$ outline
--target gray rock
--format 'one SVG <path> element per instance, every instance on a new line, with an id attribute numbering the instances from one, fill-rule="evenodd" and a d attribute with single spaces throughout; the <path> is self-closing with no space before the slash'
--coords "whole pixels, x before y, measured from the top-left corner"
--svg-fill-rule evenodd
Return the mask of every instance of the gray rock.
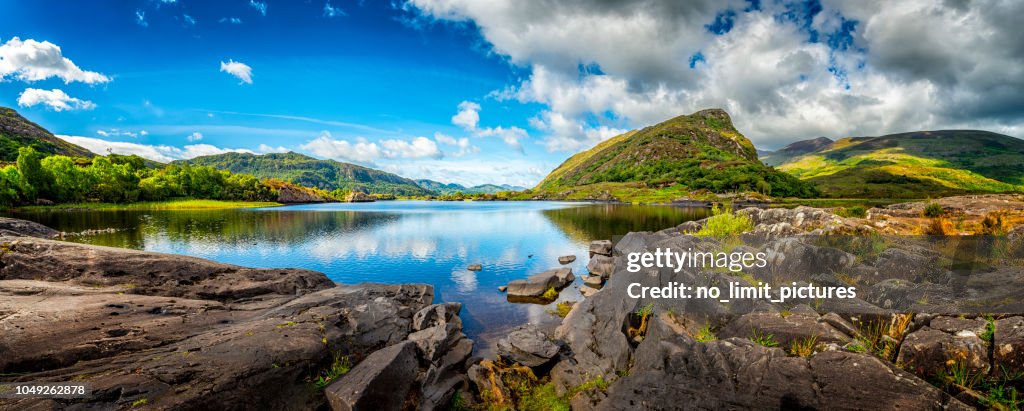
<path id="1" fill-rule="evenodd" d="M 596 289 L 603 287 L 603 279 L 598 275 L 591 275 L 587 276 L 583 276 L 583 281 L 585 285 Z"/>
<path id="2" fill-rule="evenodd" d="M 509 283 L 507 287 L 508 296 L 515 297 L 534 298 L 541 297 L 548 289 L 553 288 L 559 291 L 573 282 L 576 279 L 572 272 L 571 268 L 559 268 L 532 275 L 527 280 L 515 280 Z"/>
<path id="3" fill-rule="evenodd" d="M 784 317 L 778 313 L 770 312 L 756 312 L 745 314 L 729 322 L 717 335 L 721 338 L 727 338 L 731 337 L 746 338 L 752 337 L 755 331 L 761 335 L 769 335 L 782 347 L 788 347 L 795 341 L 810 338 L 817 338 L 817 343 L 833 343 L 844 344 L 850 341 L 850 336 L 834 328 L 826 322 L 819 321 L 818 315 L 812 312 L 811 314 L 794 312 Z"/>
<path id="4" fill-rule="evenodd" d="M 472 271 L 481 271 L 482 269 L 482 265 L 480 264 L 470 264 L 467 268 L 467 270 Z"/>
<path id="5" fill-rule="evenodd" d="M 999 369 L 1004 369 L 1010 373 L 1019 373 L 1024 372 L 1024 317 L 1018 316 L 1011 317 L 997 320 L 994 335 L 993 364 Z"/>
<path id="6" fill-rule="evenodd" d="M 585 297 L 590 297 L 598 293 L 600 290 L 596 288 L 586 285 L 582 285 L 579 289 L 582 296 Z"/>
<path id="7" fill-rule="evenodd" d="M 506 292 L 508 288 L 507 286 L 499 286 L 498 289 L 499 292 Z"/>
<path id="8" fill-rule="evenodd" d="M 590 260 L 587 266 L 588 272 L 592 275 L 599 276 L 606 279 L 611 276 L 615 269 L 615 259 L 612 257 L 601 255 L 594 255 Z"/>
<path id="9" fill-rule="evenodd" d="M 0 217 L 0 237 L 5 236 L 9 236 L 14 237 L 21 236 L 41 238 L 54 238 L 59 236 L 60 232 L 40 224 L 33 222 L 17 219 Z"/>
<path id="10" fill-rule="evenodd" d="M 324 392 L 332 409 L 336 411 L 369 410 L 383 409 L 388 410 L 400 410 L 410 396 L 417 394 L 412 390 L 419 370 L 415 343 L 404 342 L 374 352 L 342 378 L 326 388 Z"/>
<path id="11" fill-rule="evenodd" d="M 925 327 L 906 336 L 901 344 L 896 363 L 902 364 L 904 368 L 922 377 L 930 378 L 948 371 L 949 361 L 961 362 L 971 374 L 987 373 L 990 367 L 987 346 L 974 332 L 965 330 L 954 334 L 947 333 L 936 329 Z"/>
<path id="12" fill-rule="evenodd" d="M 573 262 L 577 259 L 575 255 L 567 255 L 565 256 L 560 256 L 558 259 L 559 263 L 565 265 L 563 264 L 568 264 Z"/>
<path id="13" fill-rule="evenodd" d="M 511 361 L 530 367 L 536 367 L 546 364 L 557 355 L 559 348 L 547 336 L 534 326 L 529 324 L 515 328 L 508 336 L 498 341 L 497 348 L 499 355 Z"/>
<path id="14" fill-rule="evenodd" d="M 612 256 L 612 242 L 609 240 L 596 240 L 592 241 L 589 247 L 589 252 L 591 259 L 596 255 Z"/>

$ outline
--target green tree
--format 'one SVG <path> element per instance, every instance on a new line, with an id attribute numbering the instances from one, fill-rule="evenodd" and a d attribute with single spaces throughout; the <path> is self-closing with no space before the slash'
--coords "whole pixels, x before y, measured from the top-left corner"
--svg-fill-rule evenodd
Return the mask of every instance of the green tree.
<path id="1" fill-rule="evenodd" d="M 7 207 L 15 205 L 21 196 L 23 184 L 21 174 L 15 166 L 6 166 L 0 170 L 0 206 Z"/>
<path id="2" fill-rule="evenodd" d="M 24 185 L 25 193 L 29 199 L 33 199 L 48 195 L 50 194 L 51 183 L 51 177 L 42 166 L 41 161 L 44 155 L 29 147 L 23 147 L 19 149 L 19 154 L 16 163 Z"/>
<path id="3" fill-rule="evenodd" d="M 58 202 L 75 202 L 84 200 L 86 196 L 93 184 L 91 176 L 78 166 L 72 158 L 60 155 L 55 155 L 43 159 L 41 163 L 43 168 L 52 177 L 52 184 L 50 192 L 52 196 L 51 200 Z"/>

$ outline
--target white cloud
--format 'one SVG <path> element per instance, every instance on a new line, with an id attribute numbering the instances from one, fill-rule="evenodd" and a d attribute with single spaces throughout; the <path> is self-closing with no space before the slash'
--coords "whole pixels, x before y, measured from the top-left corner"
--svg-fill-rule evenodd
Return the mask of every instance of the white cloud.
<path id="1" fill-rule="evenodd" d="M 242 24 L 242 20 L 239 18 L 235 17 L 224 17 L 219 20 L 219 23 Z"/>
<path id="2" fill-rule="evenodd" d="M 115 128 L 110 129 L 106 130 L 101 129 L 96 132 L 99 135 L 105 137 L 127 137 L 136 138 L 140 136 L 146 137 L 149 133 L 145 130 L 141 130 L 137 132 Z"/>
<path id="3" fill-rule="evenodd" d="M 452 155 L 455 157 L 462 157 L 469 154 L 476 154 L 481 150 L 477 147 L 472 145 L 469 139 L 464 137 L 462 138 L 456 138 L 439 132 L 434 134 L 434 138 L 439 144 L 454 146 L 458 148 L 457 152 Z"/>
<path id="4" fill-rule="evenodd" d="M 198 132 L 194 132 L 187 136 L 187 140 L 190 142 L 194 142 L 199 141 L 203 139 L 203 137 L 202 133 Z"/>
<path id="5" fill-rule="evenodd" d="M 263 153 L 286 153 L 290 151 L 286 148 L 282 146 L 275 147 L 264 144 L 260 144 L 258 148 L 258 152 Z"/>
<path id="6" fill-rule="evenodd" d="M 186 26 L 192 26 L 196 25 L 197 22 L 194 17 L 191 16 L 187 14 L 183 14 L 183 20 Z"/>
<path id="7" fill-rule="evenodd" d="M 332 7 L 329 1 L 326 1 L 323 10 L 323 16 L 325 17 L 332 18 L 338 16 L 344 16 L 347 14 L 340 8 L 336 7 Z"/>
<path id="8" fill-rule="evenodd" d="M 146 20 L 145 16 L 145 12 L 141 10 L 136 10 L 135 13 L 135 23 L 142 27 L 148 27 L 148 23 Z"/>
<path id="9" fill-rule="evenodd" d="M 416 137 L 411 141 L 395 139 L 380 140 L 380 145 L 383 149 L 384 156 L 388 158 L 408 158 L 412 159 L 425 158 L 442 158 L 443 154 L 440 150 L 435 142 L 425 137 Z"/>
<path id="10" fill-rule="evenodd" d="M 226 63 L 222 61 L 220 63 L 220 71 L 228 73 L 236 77 L 240 80 L 240 84 L 252 84 L 252 71 L 251 67 L 243 63 L 230 60 Z"/>
<path id="11" fill-rule="evenodd" d="M 335 159 L 341 161 L 353 162 L 369 165 L 380 159 L 439 159 L 445 157 L 435 141 L 425 137 L 416 137 L 409 141 L 398 139 L 388 139 L 372 142 L 359 136 L 354 143 L 346 140 L 335 139 L 329 131 L 322 131 L 318 137 L 300 146 L 300 149 L 319 157 Z"/>
<path id="12" fill-rule="evenodd" d="M 470 159 L 454 160 L 450 159 L 438 160 L 423 160 L 415 162 L 406 161 L 383 165 L 382 169 L 408 178 L 419 179 L 428 179 L 445 182 L 451 182 L 471 186 L 488 183 L 499 184 L 508 184 L 532 187 L 542 179 L 555 166 L 544 162 L 531 161 L 520 156 L 512 157 L 499 157 L 486 162 Z"/>
<path id="13" fill-rule="evenodd" d="M 451 120 L 453 124 L 461 127 L 472 134 L 477 137 L 496 137 L 500 138 L 510 147 L 523 153 L 523 149 L 520 140 L 527 138 L 528 134 L 525 130 L 518 127 L 512 126 L 507 128 L 500 126 L 479 128 L 479 123 L 480 119 L 479 114 L 481 107 L 478 103 L 467 101 L 463 101 L 458 106 L 458 112 L 453 116 Z"/>
<path id="14" fill-rule="evenodd" d="M 48 41 L 41 42 L 31 39 L 22 41 L 16 36 L 0 46 L 0 82 L 10 77 L 24 81 L 39 81 L 54 77 L 62 79 L 65 83 L 78 82 L 93 84 L 109 82 L 110 78 L 97 72 L 83 70 L 63 55 L 60 47 Z"/>
<path id="15" fill-rule="evenodd" d="M 911 130 L 964 127 L 1014 131 L 1024 130 L 1024 37 L 1019 36 L 1019 17 L 1024 14 L 1024 1 L 935 2 L 930 0 L 845 2 L 825 0 L 819 13 L 804 17 L 806 7 L 789 1 L 761 2 L 760 8 L 750 8 L 747 2 L 702 0 L 691 2 L 651 1 L 641 2 L 496 0 L 488 3 L 468 0 L 409 0 L 404 7 L 428 18 L 474 24 L 494 52 L 529 70 L 529 78 L 491 96 L 548 106 L 533 121 L 535 127 L 546 132 L 545 143 L 549 149 L 570 150 L 587 146 L 622 129 L 640 127 L 709 107 L 723 107 L 731 113 L 738 129 L 763 147 L 776 147 L 792 140 L 818 136 L 874 135 Z M 708 27 L 726 9 L 734 13 L 729 30 L 713 34 Z M 460 108 L 459 125 L 475 125 L 472 107 Z"/>
<path id="16" fill-rule="evenodd" d="M 319 137 L 304 144 L 300 148 L 318 157 L 329 158 L 341 161 L 345 161 L 365 164 L 369 164 L 382 157 L 381 149 L 375 144 L 361 138 L 354 143 L 344 140 L 337 140 L 333 138 L 330 132 L 322 131 Z"/>
<path id="17" fill-rule="evenodd" d="M 95 153 L 105 155 L 109 152 L 125 155 L 138 155 L 144 158 L 165 163 L 176 160 L 189 159 L 201 156 L 221 154 L 231 152 L 253 153 L 251 150 L 241 149 L 227 149 L 205 144 L 187 145 L 181 148 L 165 145 L 149 145 L 136 143 L 109 141 L 96 138 L 77 136 L 57 135 L 61 139 L 85 148 Z"/>
<path id="18" fill-rule="evenodd" d="M 41 104 L 54 111 L 93 110 L 96 106 L 93 102 L 71 97 L 63 91 L 59 89 L 46 90 L 31 88 L 26 88 L 19 96 L 17 101 L 20 107 L 31 107 Z"/>
<path id="19" fill-rule="evenodd" d="M 250 0 L 249 5 L 252 7 L 263 16 L 266 16 L 267 12 L 267 3 L 265 2 L 261 2 L 254 0 Z"/>

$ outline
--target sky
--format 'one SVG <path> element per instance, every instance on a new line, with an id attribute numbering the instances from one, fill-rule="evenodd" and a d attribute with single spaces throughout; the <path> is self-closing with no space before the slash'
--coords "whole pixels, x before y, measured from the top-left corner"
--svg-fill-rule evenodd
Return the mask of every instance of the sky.
<path id="1" fill-rule="evenodd" d="M 789 1 L 431 0 L 307 0 L 129 0 L 113 2 L 23 1 L 0 0 L 0 105 L 14 108 L 62 138 L 95 151 L 134 154 L 163 162 L 231 151 L 262 153 L 291 151 L 369 166 L 410 177 L 473 185 L 487 183 L 532 186 L 570 155 L 623 132 L 715 106 L 729 111 L 738 130 L 762 149 L 775 149 L 797 140 L 818 137 L 868 136 L 918 130 L 971 128 L 1024 137 L 1024 36 L 1019 35 L 1024 0 Z"/>

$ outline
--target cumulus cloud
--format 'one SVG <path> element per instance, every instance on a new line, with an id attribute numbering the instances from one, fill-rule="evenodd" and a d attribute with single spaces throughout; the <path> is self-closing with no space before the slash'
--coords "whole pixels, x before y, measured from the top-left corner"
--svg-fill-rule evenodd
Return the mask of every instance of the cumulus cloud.
<path id="1" fill-rule="evenodd" d="M 222 61 L 220 63 L 220 71 L 233 75 L 240 80 L 240 84 L 252 84 L 252 71 L 251 67 L 243 63 L 230 60 L 226 63 Z"/>
<path id="2" fill-rule="evenodd" d="M 301 149 L 316 156 L 344 161 L 366 164 L 371 164 L 378 159 L 421 159 L 430 158 L 439 159 L 444 157 L 443 153 L 434 141 L 425 137 L 416 137 L 409 141 L 398 139 L 387 139 L 373 142 L 361 137 L 357 138 L 355 142 L 334 138 L 330 132 L 324 130 L 318 137 L 300 146 Z"/>
<path id="3" fill-rule="evenodd" d="M 458 112 L 453 116 L 451 120 L 453 124 L 458 126 L 478 137 L 497 137 L 501 139 L 510 147 L 523 153 L 523 149 L 520 140 L 527 138 L 528 134 L 526 130 L 513 126 L 506 128 L 501 126 L 493 127 L 479 127 L 480 118 L 479 113 L 481 107 L 478 103 L 467 101 L 463 101 L 458 106 Z"/>
<path id="4" fill-rule="evenodd" d="M 275 147 L 264 144 L 260 144 L 257 150 L 261 153 L 286 153 L 290 151 L 282 146 Z"/>
<path id="5" fill-rule="evenodd" d="M 198 132 L 194 132 L 192 133 L 186 137 L 189 142 L 194 142 L 199 141 L 203 139 L 203 137 L 202 133 Z"/>
<path id="6" fill-rule="evenodd" d="M 219 20 L 219 23 L 241 24 L 242 24 L 242 20 L 240 18 L 234 17 L 224 17 Z"/>
<path id="7" fill-rule="evenodd" d="M 398 162 L 381 166 L 384 170 L 413 179 L 429 179 L 437 181 L 450 182 L 471 186 L 488 183 L 495 184 L 510 184 L 524 186 L 533 186 L 553 168 L 554 164 L 530 160 L 520 156 L 513 157 L 497 157 L 493 161 L 483 162 L 471 159 L 422 160 L 417 162 Z"/>
<path id="8" fill-rule="evenodd" d="M 201 144 L 187 145 L 181 148 L 167 145 L 149 145 L 136 143 L 111 141 L 90 137 L 58 135 L 61 139 L 85 148 L 95 153 L 104 155 L 110 153 L 125 155 L 136 155 L 151 160 L 166 163 L 176 160 L 189 159 L 201 156 L 221 154 L 231 152 L 253 153 L 253 151 L 244 149 L 232 149 L 222 148 L 207 144 Z"/>
<path id="9" fill-rule="evenodd" d="M 439 132 L 434 134 L 434 139 L 440 144 L 457 147 L 458 151 L 451 155 L 455 157 L 462 157 L 469 154 L 475 154 L 479 152 L 479 148 L 471 144 L 469 139 L 464 137 L 462 138 L 456 138 Z"/>
<path id="10" fill-rule="evenodd" d="M 93 110 L 96 106 L 93 102 L 72 97 L 67 94 L 62 90 L 58 89 L 47 90 L 31 88 L 27 88 L 19 96 L 17 101 L 20 107 L 32 107 L 40 104 L 51 110 L 59 112 L 63 111 L 84 110 Z"/>
<path id="11" fill-rule="evenodd" d="M 135 13 L 135 23 L 142 27 L 148 27 L 148 23 L 145 17 L 145 12 L 141 10 L 136 10 Z"/>
<path id="12" fill-rule="evenodd" d="M 775 147 L 797 139 L 818 136 L 873 135 L 910 130 L 971 127 L 1019 132 L 1024 126 L 1024 38 L 1018 35 L 1018 16 L 1024 15 L 1024 2 L 985 0 L 973 2 L 937 2 L 928 0 L 844 2 L 825 0 L 818 9 L 805 2 L 760 2 L 758 7 L 742 1 L 642 2 L 503 0 L 482 3 L 469 0 L 408 0 L 404 7 L 428 19 L 473 23 L 493 52 L 530 71 L 526 80 L 494 93 L 492 97 L 546 105 L 531 124 L 547 134 L 544 143 L 551 150 L 571 150 L 589 146 L 624 129 L 640 127 L 709 107 L 723 107 L 731 113 L 739 130 L 763 147 Z M 473 112 L 460 108 L 459 124 L 474 124 Z"/>
<path id="13" fill-rule="evenodd" d="M 0 82 L 9 78 L 25 81 L 39 81 L 54 77 L 62 79 L 65 83 L 78 82 L 93 84 L 109 82 L 110 78 L 97 72 L 83 70 L 69 59 L 64 57 L 60 47 L 48 41 L 23 40 L 15 36 L 0 46 Z"/>

